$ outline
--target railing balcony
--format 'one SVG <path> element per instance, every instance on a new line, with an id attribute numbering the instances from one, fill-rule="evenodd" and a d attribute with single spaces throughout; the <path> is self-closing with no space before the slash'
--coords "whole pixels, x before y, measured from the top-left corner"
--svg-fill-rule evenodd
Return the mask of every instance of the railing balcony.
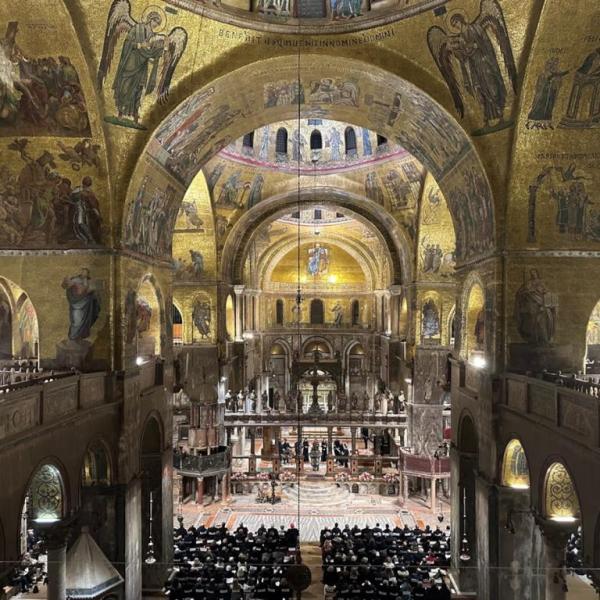
<path id="1" fill-rule="evenodd" d="M 185 473 L 190 473 L 199 476 L 204 476 L 209 475 L 227 470 L 230 466 L 231 462 L 231 453 L 229 448 L 221 446 L 218 451 L 209 455 L 193 455 L 189 454 L 175 453 L 173 457 L 173 467 Z"/>
<path id="2" fill-rule="evenodd" d="M 541 422 L 558 428 L 563 435 L 573 438 L 593 448 L 600 448 L 600 394 L 599 385 L 591 382 L 583 381 L 573 377 L 543 373 L 537 378 L 513 374 L 506 374 L 505 379 L 504 394 L 502 400 L 503 405 L 512 410 L 529 416 Z"/>
<path id="3" fill-rule="evenodd" d="M 106 384 L 106 372 L 84 374 L 62 374 L 58 376 L 52 376 L 2 388 L 3 393 L 0 394 L 0 444 L 18 435 L 22 436 L 37 427 L 54 424 L 80 411 L 90 409 L 111 401 Z"/>

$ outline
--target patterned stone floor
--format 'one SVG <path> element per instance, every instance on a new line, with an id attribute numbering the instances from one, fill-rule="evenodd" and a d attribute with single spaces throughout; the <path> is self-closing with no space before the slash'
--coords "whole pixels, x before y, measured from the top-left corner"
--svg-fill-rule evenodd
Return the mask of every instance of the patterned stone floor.
<path id="1" fill-rule="evenodd" d="M 220 502 L 203 508 L 191 503 L 186 504 L 182 510 L 185 526 L 203 524 L 208 525 L 224 523 L 232 529 L 242 523 L 251 530 L 256 530 L 261 524 L 288 527 L 292 522 L 300 529 L 301 542 L 313 542 L 318 540 L 321 529 L 336 522 L 341 526 L 347 525 L 373 526 L 378 522 L 383 528 L 387 523 L 391 526 L 438 524 L 436 516 L 424 504 L 412 499 L 406 507 L 399 506 L 397 498 L 385 497 L 377 495 L 360 495 L 352 494 L 331 482 L 321 481 L 301 481 L 299 486 L 283 486 L 282 501 L 274 505 L 256 503 L 254 496 L 236 496 L 225 502 Z M 444 526 L 449 523 L 449 505 L 444 503 Z"/>

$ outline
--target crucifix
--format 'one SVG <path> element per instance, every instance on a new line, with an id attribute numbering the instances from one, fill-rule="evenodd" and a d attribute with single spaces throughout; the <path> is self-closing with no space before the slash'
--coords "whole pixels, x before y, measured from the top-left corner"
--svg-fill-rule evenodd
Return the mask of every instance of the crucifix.
<path id="1" fill-rule="evenodd" d="M 310 372 L 311 377 L 310 381 L 313 388 L 312 402 L 310 408 L 309 406 L 308 414 L 313 415 L 320 415 L 324 413 L 318 402 L 318 386 L 321 380 L 321 376 L 319 374 L 319 365 L 321 354 L 319 350 L 316 348 L 313 354 L 314 360 L 314 365 Z"/>

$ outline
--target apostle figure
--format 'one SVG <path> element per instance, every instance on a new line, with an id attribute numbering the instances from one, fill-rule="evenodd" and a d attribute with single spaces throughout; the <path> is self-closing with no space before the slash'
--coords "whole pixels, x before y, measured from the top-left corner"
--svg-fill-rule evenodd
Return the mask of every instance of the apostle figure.
<path id="1" fill-rule="evenodd" d="M 69 305 L 69 316 L 70 324 L 68 336 L 69 340 L 77 341 L 90 337 L 91 328 L 97 320 L 100 312 L 100 302 L 96 291 L 91 283 L 90 272 L 88 268 L 82 268 L 78 275 L 63 280 L 62 286 L 66 291 L 66 295 Z"/>

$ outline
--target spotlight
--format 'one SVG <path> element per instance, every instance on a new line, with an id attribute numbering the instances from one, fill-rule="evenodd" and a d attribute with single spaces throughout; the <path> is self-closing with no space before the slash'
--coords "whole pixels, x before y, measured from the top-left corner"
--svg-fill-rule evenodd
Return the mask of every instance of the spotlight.
<path id="1" fill-rule="evenodd" d="M 486 358 L 478 354 L 471 357 L 470 362 L 475 368 L 482 369 L 486 367 L 487 363 Z"/>
<path id="2" fill-rule="evenodd" d="M 138 356 L 136 359 L 136 365 L 139 366 L 143 365 L 145 362 L 143 358 L 144 357 Z"/>

